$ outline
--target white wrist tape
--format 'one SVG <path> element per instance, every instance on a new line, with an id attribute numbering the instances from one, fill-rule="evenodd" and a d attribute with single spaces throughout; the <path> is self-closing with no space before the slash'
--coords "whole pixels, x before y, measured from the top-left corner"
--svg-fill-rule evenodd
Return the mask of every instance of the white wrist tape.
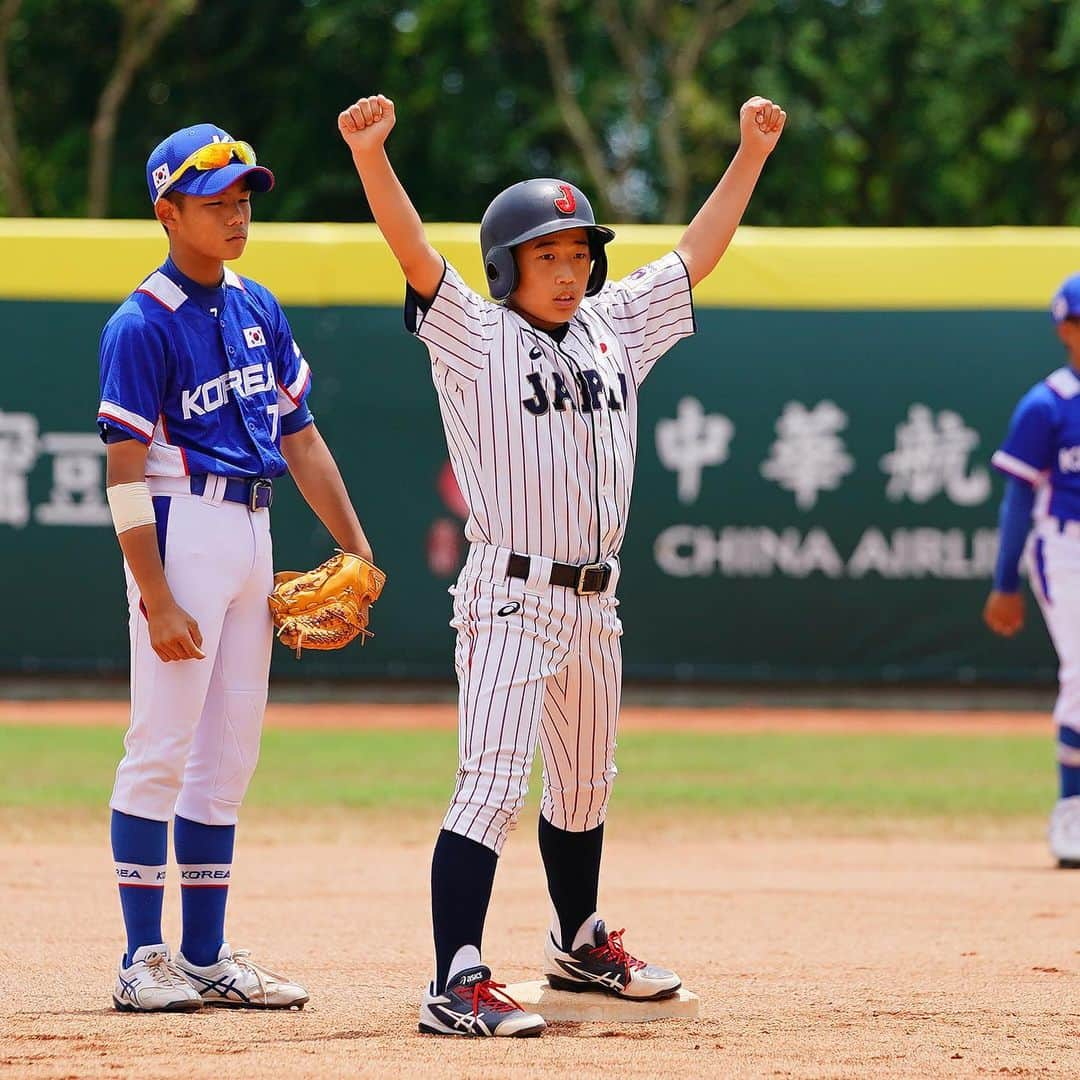
<path id="1" fill-rule="evenodd" d="M 106 493 L 116 533 L 119 534 L 136 527 L 155 524 L 156 520 L 152 500 L 147 483 L 143 481 L 107 486 Z"/>

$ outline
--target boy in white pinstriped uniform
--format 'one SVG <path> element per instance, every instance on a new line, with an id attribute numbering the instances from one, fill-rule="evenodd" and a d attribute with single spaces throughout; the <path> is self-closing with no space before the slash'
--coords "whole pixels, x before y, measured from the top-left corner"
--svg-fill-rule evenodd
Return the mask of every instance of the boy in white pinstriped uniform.
<path id="1" fill-rule="evenodd" d="M 501 993 L 479 953 L 498 853 L 523 804 L 532 757 L 538 738 L 545 758 L 539 841 L 554 913 L 544 952 L 548 981 L 559 989 L 597 991 L 637 1000 L 670 997 L 682 984 L 676 973 L 646 964 L 624 950 L 620 931 L 608 932 L 596 911 L 604 819 L 612 781 L 621 681 L 620 623 L 615 595 L 636 451 L 637 388 L 664 351 L 695 330 L 691 288 L 711 272 L 729 243 L 785 121 L 783 110 L 764 98 L 751 98 L 740 110 L 741 145 L 731 165 L 673 252 L 617 282 L 606 283 L 606 245 L 615 234 L 596 223 L 585 195 L 563 180 L 533 180 L 512 186 L 491 202 L 481 225 L 481 247 L 493 302 L 475 293 L 428 243 L 419 217 L 390 165 L 383 146 L 395 122 L 393 103 L 381 96 L 362 98 L 339 115 L 339 129 L 351 151 L 374 217 L 407 278 L 406 325 L 428 348 L 454 472 L 470 511 L 465 531 L 471 550 L 453 591 L 459 700 L 459 765 L 457 783 L 432 859 L 432 899 L 437 971 L 421 1006 L 420 1030 L 437 1034 L 524 1036 L 541 1034 L 545 1022 Z"/>

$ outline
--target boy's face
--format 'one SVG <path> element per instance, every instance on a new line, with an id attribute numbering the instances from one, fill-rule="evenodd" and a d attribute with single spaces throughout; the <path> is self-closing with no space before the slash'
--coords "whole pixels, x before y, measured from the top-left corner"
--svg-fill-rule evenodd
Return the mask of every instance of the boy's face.
<path id="1" fill-rule="evenodd" d="M 527 318 L 529 322 L 541 329 L 552 329 L 569 321 L 584 297 L 591 266 L 591 257 L 588 234 L 585 228 L 578 227 L 564 230 L 519 244 L 513 251 L 518 271 L 518 284 L 509 299 L 510 306 Z"/>
<path id="2" fill-rule="evenodd" d="M 244 251 L 251 218 L 251 201 L 246 178 L 242 177 L 218 194 L 207 196 L 185 195 L 174 203 L 163 197 L 155 206 L 156 215 L 168 232 L 171 244 L 203 258 L 218 260 L 230 260 L 239 257 Z"/>
<path id="3" fill-rule="evenodd" d="M 1057 325 L 1056 329 L 1059 337 L 1074 360 L 1080 360 L 1080 317 L 1072 317 L 1066 319 Z"/>

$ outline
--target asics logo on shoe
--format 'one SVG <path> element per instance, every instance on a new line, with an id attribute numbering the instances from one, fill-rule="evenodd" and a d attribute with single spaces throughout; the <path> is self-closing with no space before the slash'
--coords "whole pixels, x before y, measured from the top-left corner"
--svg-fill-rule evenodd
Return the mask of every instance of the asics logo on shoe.
<path id="1" fill-rule="evenodd" d="M 247 1002 L 250 998 L 237 988 L 235 978 L 229 981 L 209 979 L 189 970 L 185 972 L 189 979 L 195 980 L 200 984 L 199 989 L 201 994 L 214 993 L 223 998 L 229 997 L 230 993 L 235 995 L 237 999 Z"/>
<path id="2" fill-rule="evenodd" d="M 462 987 L 471 986 L 488 978 L 489 974 L 482 969 L 479 969 L 469 974 L 462 976 L 458 985 Z"/>
<path id="3" fill-rule="evenodd" d="M 623 990 L 627 982 L 621 972 L 615 971 L 599 973 L 591 972 L 587 969 L 570 964 L 560 959 L 555 960 L 565 972 L 573 977 L 607 987 L 617 991 Z"/>
<path id="4" fill-rule="evenodd" d="M 479 1015 L 472 1013 L 458 1013 L 448 1008 L 433 1004 L 430 1009 L 445 1023 L 466 1034 L 480 1034 L 488 1036 L 492 1035 L 492 1030 L 487 1026 Z"/>

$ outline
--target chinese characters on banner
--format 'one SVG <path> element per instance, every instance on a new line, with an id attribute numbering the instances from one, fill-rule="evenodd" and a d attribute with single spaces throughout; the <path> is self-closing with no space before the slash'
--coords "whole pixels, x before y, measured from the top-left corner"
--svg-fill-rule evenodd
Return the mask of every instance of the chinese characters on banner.
<path id="1" fill-rule="evenodd" d="M 106 526 L 112 523 L 104 492 L 104 472 L 105 448 L 96 434 L 56 432 L 40 434 L 37 417 L 28 413 L 7 413 L 0 411 L 0 526 L 25 527 L 32 519 L 41 525 Z M 31 508 L 29 494 L 29 476 L 41 458 L 51 459 L 51 485 L 48 500 Z"/>
<path id="2" fill-rule="evenodd" d="M 818 571 L 828 577 L 862 577 L 872 572 L 887 578 L 933 577 L 959 579 L 991 576 L 997 549 L 997 529 L 899 528 L 888 534 L 875 527 L 866 528 L 854 548 L 844 557 L 825 528 L 725 526 L 674 524 L 661 531 L 653 547 L 657 564 L 664 573 L 680 577 L 705 576 L 754 577 L 778 574 L 801 578 Z M 940 494 L 960 508 L 982 505 L 991 495 L 990 471 L 969 461 L 981 439 L 957 413 L 914 403 L 894 432 L 894 446 L 878 460 L 888 501 L 923 504 Z M 823 494 L 838 490 L 857 467 L 843 440 L 849 416 L 833 402 L 826 399 L 810 407 L 799 401 L 788 401 L 774 427 L 776 435 L 765 460 L 757 464 L 758 475 L 792 495 L 797 511 L 807 512 L 815 508 Z M 702 473 L 706 468 L 725 464 L 732 457 L 736 426 L 727 416 L 707 413 L 699 400 L 687 396 L 678 403 L 675 417 L 660 420 L 656 427 L 656 449 L 661 464 L 676 475 L 677 495 L 681 504 L 695 504 L 701 492 Z"/>
<path id="3" fill-rule="evenodd" d="M 860 578 L 870 574 L 897 579 L 928 577 L 963 579 L 990 577 L 997 553 L 996 528 L 898 528 L 887 532 L 870 524 L 850 551 L 843 552 L 823 526 L 809 528 L 674 523 L 661 530 L 653 546 L 659 570 L 675 577 L 766 577 L 774 575 Z M 111 520 L 104 492 L 105 448 L 95 433 L 40 432 L 38 418 L 31 413 L 0 411 L 0 527 L 24 528 L 32 522 L 44 526 L 108 526 Z M 990 470 L 970 462 L 981 438 L 957 413 L 914 402 L 893 432 L 892 445 L 877 459 L 884 495 L 890 502 L 924 504 L 940 495 L 957 507 L 979 507 L 991 497 Z M 828 494 L 839 490 L 858 466 L 844 442 L 849 416 L 835 403 L 826 399 L 811 406 L 794 400 L 784 405 L 765 459 L 751 464 L 761 478 L 791 496 L 795 511 L 802 513 L 827 506 Z M 678 503 L 688 507 L 699 502 L 705 470 L 739 463 L 736 425 L 728 416 L 708 412 L 701 401 L 688 395 L 678 402 L 674 416 L 656 422 L 655 445 L 660 464 L 675 476 Z M 437 577 L 455 574 L 464 553 L 460 521 L 448 518 L 428 539 L 430 568 Z M 29 474 L 48 461 L 50 483 L 47 500 L 31 506 Z M 445 467 L 439 477 L 443 502 L 459 520 L 466 515 L 460 496 L 454 497 L 452 476 Z"/>

